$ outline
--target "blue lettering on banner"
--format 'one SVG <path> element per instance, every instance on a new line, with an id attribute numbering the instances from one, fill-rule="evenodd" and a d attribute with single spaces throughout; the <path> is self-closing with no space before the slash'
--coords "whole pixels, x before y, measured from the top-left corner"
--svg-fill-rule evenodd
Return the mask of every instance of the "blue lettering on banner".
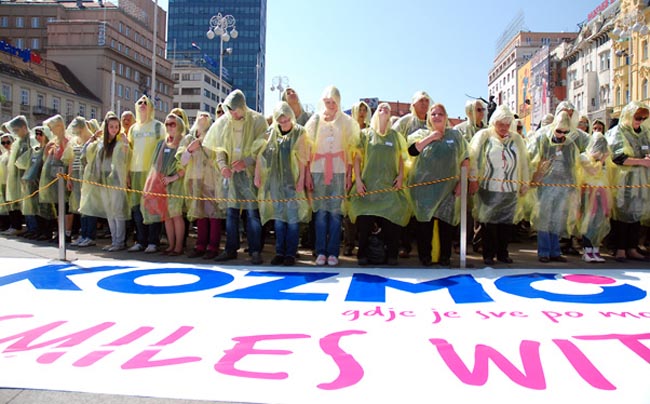
<path id="1" fill-rule="evenodd" d="M 235 279 L 232 275 L 225 273 L 206 269 L 194 268 L 158 268 L 156 269 L 142 270 L 132 271 L 110 276 L 103 279 L 98 282 L 97 286 L 103 289 L 119 293 L 138 294 L 173 294 L 193 292 L 220 287 L 230 283 Z M 134 282 L 140 277 L 160 275 L 158 274 L 180 274 L 193 275 L 199 278 L 196 282 L 180 285 L 165 286 L 145 285 L 141 285 Z"/>
<path id="2" fill-rule="evenodd" d="M 599 293 L 589 295 L 581 294 L 577 295 L 559 294 L 540 290 L 533 288 L 532 284 L 539 281 L 550 280 L 556 280 L 557 274 L 541 273 L 534 273 L 532 274 L 514 275 L 501 277 L 495 281 L 495 286 L 502 291 L 514 295 L 526 298 L 537 298 L 555 302 L 574 303 L 600 304 L 629 302 L 643 299 L 648 294 L 644 291 L 631 285 L 625 284 L 613 286 L 607 286 L 599 285 L 603 290 Z"/>
<path id="3" fill-rule="evenodd" d="M 446 288 L 456 303 L 473 303 L 492 302 L 493 300 L 485 291 L 481 285 L 470 275 L 459 275 L 418 283 L 411 283 L 368 274 L 354 274 L 347 294 L 346 301 L 365 302 L 386 302 L 386 288 L 388 287 L 412 293 L 418 293 L 434 291 Z"/>
<path id="4" fill-rule="evenodd" d="M 174 294 L 195 292 L 225 286 L 236 280 L 233 275 L 217 270 L 187 267 L 171 268 L 165 266 L 151 269 L 137 269 L 110 275 L 98 281 L 98 287 L 112 292 L 134 294 Z M 351 279 L 345 301 L 356 302 L 386 303 L 386 288 L 417 294 L 445 289 L 456 304 L 494 302 L 492 298 L 474 276 L 467 274 L 414 283 L 363 273 L 354 273 Z M 600 284 L 588 285 L 600 287 L 601 292 L 589 294 L 573 294 L 555 293 L 534 288 L 533 283 L 541 281 L 562 281 L 556 273 L 531 273 L 505 276 L 495 279 L 494 284 L 499 291 L 522 298 L 539 299 L 556 302 L 598 304 L 631 302 L 646 298 L 647 292 L 630 284 L 606 285 Z M 329 297 L 328 293 L 287 292 L 293 288 L 338 276 L 340 273 L 322 272 L 277 272 L 254 271 L 246 273 L 246 277 L 267 277 L 280 278 L 216 295 L 214 297 L 236 299 L 312 301 L 325 301 Z M 134 266 L 101 266 L 85 268 L 66 264 L 51 264 L 0 277 L 0 287 L 28 280 L 37 290 L 81 291 L 82 289 L 69 278 L 73 276 L 129 269 Z M 161 286 L 137 284 L 140 277 L 170 274 L 192 275 L 198 278 L 196 282 Z"/>
<path id="5" fill-rule="evenodd" d="M 328 294 L 321 293 L 287 293 L 285 290 L 332 277 L 338 275 L 337 273 L 288 272 L 250 272 L 245 276 L 272 277 L 281 277 L 281 279 L 214 296 L 216 297 L 229 298 L 254 299 L 316 301 L 326 301 Z"/>

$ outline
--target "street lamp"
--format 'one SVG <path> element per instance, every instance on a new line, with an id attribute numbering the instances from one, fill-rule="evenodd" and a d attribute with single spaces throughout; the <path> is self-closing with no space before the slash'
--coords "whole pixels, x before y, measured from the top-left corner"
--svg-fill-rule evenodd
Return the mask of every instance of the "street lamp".
<path id="1" fill-rule="evenodd" d="M 281 101 L 283 92 L 289 85 L 289 81 L 288 77 L 284 76 L 275 76 L 272 80 L 272 85 L 270 89 L 273 91 L 278 90 L 279 94 L 279 100 Z"/>
<path id="2" fill-rule="evenodd" d="M 626 56 L 628 59 L 628 86 L 627 103 L 631 102 L 632 94 L 632 62 L 634 54 L 633 51 L 633 34 L 642 35 L 646 35 L 650 32 L 650 28 L 647 26 L 644 12 L 638 9 L 633 9 L 628 12 L 620 16 L 616 23 L 616 25 L 611 34 L 612 39 L 616 40 L 620 43 L 628 40 L 628 49 L 621 48 L 614 53 L 617 57 Z"/>
<path id="3" fill-rule="evenodd" d="M 220 103 L 222 101 L 223 83 L 222 75 L 223 71 L 223 55 L 224 57 L 223 43 L 228 42 L 231 38 L 236 39 L 239 33 L 236 29 L 236 19 L 231 15 L 222 16 L 219 12 L 217 15 L 211 17 L 209 23 L 210 27 L 206 34 L 207 38 L 211 40 L 218 36 L 220 40 L 219 65 L 219 80 L 221 88 L 218 99 Z M 232 54 L 232 48 L 227 48 L 225 54 Z"/>

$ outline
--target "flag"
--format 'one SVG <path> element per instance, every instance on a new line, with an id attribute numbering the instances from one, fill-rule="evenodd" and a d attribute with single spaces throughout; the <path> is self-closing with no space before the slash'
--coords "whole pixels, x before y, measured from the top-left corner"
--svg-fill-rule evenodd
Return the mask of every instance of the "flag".
<path id="1" fill-rule="evenodd" d="M 201 49 L 194 41 L 193 43 L 192 41 L 191 46 L 194 48 L 200 51 Z"/>

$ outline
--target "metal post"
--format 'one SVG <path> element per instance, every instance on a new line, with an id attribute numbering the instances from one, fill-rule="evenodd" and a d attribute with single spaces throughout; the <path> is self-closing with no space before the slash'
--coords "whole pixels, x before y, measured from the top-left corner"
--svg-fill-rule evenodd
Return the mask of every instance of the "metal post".
<path id="1" fill-rule="evenodd" d="M 58 230 L 59 252 L 59 261 L 67 261 L 66 257 L 65 234 L 65 180 L 63 176 L 59 176 L 59 179 L 57 184 L 58 190 Z M 63 174 L 64 172 L 63 168 L 59 166 L 58 170 L 58 174 Z"/>
<path id="2" fill-rule="evenodd" d="M 467 200 L 468 196 L 468 168 L 464 165 L 461 169 L 461 189 L 460 234 L 460 269 L 466 269 L 467 247 L 467 210 L 468 204 Z"/>
<path id="3" fill-rule="evenodd" d="M 223 39 L 221 35 L 220 38 L 220 48 L 219 57 L 220 55 L 219 62 L 219 82 L 220 88 L 219 95 L 218 99 L 220 104 L 222 101 L 222 95 L 224 90 L 223 87 L 223 82 L 222 78 L 223 66 L 222 67 L 223 61 Z"/>

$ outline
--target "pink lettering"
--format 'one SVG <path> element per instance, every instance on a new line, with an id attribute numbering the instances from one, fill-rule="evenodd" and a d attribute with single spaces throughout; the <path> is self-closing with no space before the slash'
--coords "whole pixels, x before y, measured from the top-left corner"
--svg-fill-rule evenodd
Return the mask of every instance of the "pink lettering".
<path id="1" fill-rule="evenodd" d="M 158 349 L 159 350 L 145 350 L 135 356 L 126 362 L 120 367 L 123 369 L 135 369 L 168 366 L 201 361 L 203 359 L 199 357 L 190 356 L 173 358 L 156 360 L 151 360 L 162 351 Z M 185 326 L 181 326 L 174 332 L 157 343 L 151 346 L 165 346 L 175 342 L 191 331 L 194 327 Z"/>
<path id="2" fill-rule="evenodd" d="M 350 330 L 331 334 L 324 337 L 320 340 L 320 345 L 322 349 L 326 354 L 330 355 L 338 367 L 340 372 L 338 377 L 333 382 L 327 383 L 320 383 L 317 387 L 324 390 L 333 390 L 340 389 L 351 386 L 357 383 L 363 378 L 364 370 L 354 357 L 341 349 L 339 344 L 342 337 L 350 335 L 361 335 L 367 333 L 363 331 Z"/>
<path id="3" fill-rule="evenodd" d="M 475 351 L 475 362 L 473 372 L 469 369 L 455 351 L 453 346 L 445 340 L 432 338 L 430 342 L 434 345 L 449 368 L 463 383 L 476 386 L 482 386 L 487 382 L 489 375 L 489 360 L 493 361 L 501 371 L 514 382 L 524 387 L 537 390 L 544 390 L 546 386 L 545 378 L 541 362 L 539 350 L 540 342 L 524 340 L 520 345 L 520 354 L 524 368 L 524 373 L 520 372 L 514 365 L 499 352 L 493 348 L 485 345 L 477 345 Z"/>
<path id="4" fill-rule="evenodd" d="M 150 332 L 155 328 L 152 327 L 139 327 L 138 329 L 104 346 L 121 346 L 126 345 L 142 337 Z M 86 367 L 91 366 L 111 353 L 115 350 L 98 350 L 88 354 L 73 363 L 73 366 L 78 367 Z"/>
<path id="5" fill-rule="evenodd" d="M 593 387 L 603 390 L 616 390 L 616 387 L 605 378 L 602 374 L 584 354 L 577 346 L 568 340 L 558 339 L 554 339 L 553 341 L 560 349 L 580 376 Z"/>
<path id="6" fill-rule="evenodd" d="M 646 340 L 650 339 L 650 333 L 645 334 L 633 334 L 629 335 L 623 334 L 612 334 L 588 336 L 574 336 L 574 338 L 582 340 L 618 340 L 644 360 L 645 362 L 650 363 L 650 349 L 639 340 Z"/>
<path id="7" fill-rule="evenodd" d="M 6 338 L 0 339 L 0 343 L 2 343 L 18 339 L 3 352 L 13 352 L 31 350 L 57 344 L 57 347 L 71 347 L 79 344 L 116 324 L 112 322 L 106 322 L 81 331 L 57 338 L 37 344 L 31 345 L 35 340 L 50 331 L 66 323 L 66 321 L 58 321 L 17 334 Z"/>
<path id="8" fill-rule="evenodd" d="M 215 364 L 214 369 L 218 372 L 227 375 L 242 377 L 275 380 L 287 379 L 288 374 L 284 372 L 271 373 L 240 370 L 235 368 L 236 363 L 249 355 L 290 355 L 293 351 L 283 350 L 262 350 L 253 348 L 256 342 L 267 340 L 310 338 L 310 336 L 305 334 L 278 334 L 274 335 L 244 336 L 232 338 L 237 342 L 232 349 L 225 351 L 225 355 Z"/>

